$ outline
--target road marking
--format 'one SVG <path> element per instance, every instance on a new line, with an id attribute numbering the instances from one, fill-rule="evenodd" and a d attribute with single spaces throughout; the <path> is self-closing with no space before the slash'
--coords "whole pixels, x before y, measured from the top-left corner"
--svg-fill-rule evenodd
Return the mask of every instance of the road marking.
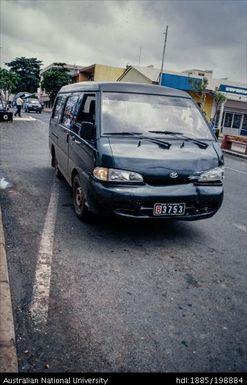
<path id="1" fill-rule="evenodd" d="M 35 325 L 38 329 L 42 329 L 46 325 L 48 314 L 49 300 L 50 286 L 51 272 L 53 249 L 53 244 L 58 202 L 59 194 L 59 187 L 58 183 L 55 179 L 52 186 L 50 201 L 48 207 L 43 229 L 37 261 L 35 279 L 33 289 L 33 296 L 30 308 L 30 313 Z"/>
<path id="2" fill-rule="evenodd" d="M 245 232 L 247 232 L 247 227 L 245 225 L 237 224 L 234 223 L 233 225 L 237 228 Z"/>
<path id="3" fill-rule="evenodd" d="M 36 121 L 36 119 L 32 117 L 16 117 L 18 118 L 15 117 L 14 116 L 13 121 Z"/>
<path id="4" fill-rule="evenodd" d="M 247 175 L 247 172 L 242 171 L 238 170 L 225 166 L 224 168 L 227 169 L 237 172 L 243 174 Z"/>

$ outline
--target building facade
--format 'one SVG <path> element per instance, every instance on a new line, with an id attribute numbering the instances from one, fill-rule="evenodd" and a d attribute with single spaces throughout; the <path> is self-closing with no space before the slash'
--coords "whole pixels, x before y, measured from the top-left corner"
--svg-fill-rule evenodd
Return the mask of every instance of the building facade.
<path id="1" fill-rule="evenodd" d="M 109 66 L 107 65 L 98 64 L 94 64 L 92 65 L 81 69 L 73 76 L 72 80 L 73 82 L 94 81 L 115 81 L 122 75 L 125 70 L 125 68 Z"/>
<path id="2" fill-rule="evenodd" d="M 222 132 L 226 134 L 227 133 L 241 135 L 247 135 L 247 88 L 240 84 L 224 81 L 218 85 L 219 91 L 223 93 L 226 98 L 226 102 L 222 105 L 220 110 L 217 114 L 216 124 L 222 128 Z"/>

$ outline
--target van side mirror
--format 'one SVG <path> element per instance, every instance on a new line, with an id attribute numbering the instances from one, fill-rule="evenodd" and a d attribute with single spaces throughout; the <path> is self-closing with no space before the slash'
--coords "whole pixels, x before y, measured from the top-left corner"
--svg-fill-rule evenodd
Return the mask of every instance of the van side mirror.
<path id="1" fill-rule="evenodd" d="M 95 139 L 95 127 L 94 123 L 90 122 L 82 122 L 81 124 L 80 137 L 86 140 L 91 140 Z"/>

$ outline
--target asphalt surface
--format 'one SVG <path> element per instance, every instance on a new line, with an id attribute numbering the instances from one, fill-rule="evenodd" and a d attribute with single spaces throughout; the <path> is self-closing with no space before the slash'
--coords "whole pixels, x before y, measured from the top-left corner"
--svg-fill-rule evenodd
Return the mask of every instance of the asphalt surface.
<path id="1" fill-rule="evenodd" d="M 179 372 L 246 372 L 247 366 L 246 250 L 247 212 L 247 165 L 246 160 L 225 156 L 225 196 L 223 206 L 213 218 L 196 222 L 135 223 L 100 220 L 93 224 L 83 224 L 76 217 L 73 211 L 70 189 L 64 180 L 58 181 L 59 197 L 53 246 L 48 316 L 47 323 L 41 330 L 36 327 L 30 314 L 37 261 L 55 174 L 51 166 L 48 145 L 48 128 L 49 114 L 29 114 L 38 120 L 31 122 L 17 122 L 0 124 L 0 177 L 5 183 L 0 195 L 4 223 L 17 344 L 19 372 Z"/>

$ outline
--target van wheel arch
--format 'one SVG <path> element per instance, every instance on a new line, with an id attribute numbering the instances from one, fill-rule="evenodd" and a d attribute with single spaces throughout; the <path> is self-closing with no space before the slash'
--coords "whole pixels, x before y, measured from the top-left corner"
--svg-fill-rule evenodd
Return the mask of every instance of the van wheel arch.
<path id="1" fill-rule="evenodd" d="M 71 177 L 71 184 L 73 187 L 73 181 L 76 175 L 80 176 L 79 175 L 79 171 L 78 173 L 77 169 L 73 169 Z"/>
<path id="2" fill-rule="evenodd" d="M 75 168 L 72 173 L 72 190 L 74 209 L 76 214 L 79 219 L 85 222 L 91 222 L 93 218 L 92 214 L 87 207 L 85 195 L 83 193 L 83 189 L 81 184 L 81 180 L 78 172 Z"/>
<path id="3" fill-rule="evenodd" d="M 58 179 L 62 179 L 63 177 L 63 176 L 58 166 L 58 163 L 56 157 L 54 146 L 52 144 L 51 153 L 52 157 L 51 162 L 52 167 L 56 168 L 55 169 L 55 174 Z"/>

